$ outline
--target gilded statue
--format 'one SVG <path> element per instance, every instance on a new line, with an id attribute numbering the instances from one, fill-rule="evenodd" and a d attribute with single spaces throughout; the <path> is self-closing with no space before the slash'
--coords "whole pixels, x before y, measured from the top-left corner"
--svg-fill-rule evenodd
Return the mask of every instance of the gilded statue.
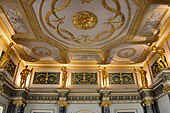
<path id="1" fill-rule="evenodd" d="M 159 58 L 158 61 L 157 61 L 160 66 L 161 69 L 165 69 L 168 68 L 168 63 L 167 65 L 166 59 L 164 54 L 165 52 L 164 48 L 162 48 L 154 46 L 152 49 L 152 51 L 158 53 L 159 54 Z"/>
<path id="2" fill-rule="evenodd" d="M 33 69 L 29 70 L 31 69 L 28 69 L 28 64 L 27 66 L 26 64 L 25 69 L 24 68 L 20 74 L 21 75 L 20 86 L 21 87 L 25 87 L 24 88 L 26 87 L 26 83 L 27 77 L 30 73 L 31 75 L 31 73 Z M 24 85 L 25 86 L 23 86 L 23 85 Z"/>
<path id="3" fill-rule="evenodd" d="M 143 66 L 142 68 L 141 66 L 139 72 L 141 76 L 142 88 L 144 89 L 148 88 L 148 84 L 146 76 L 147 71 L 143 70 Z"/>
<path id="4" fill-rule="evenodd" d="M 66 88 L 66 84 L 68 76 L 67 75 L 67 67 L 63 67 L 61 68 L 62 72 L 62 88 Z"/>
<path id="5" fill-rule="evenodd" d="M 103 67 L 103 69 L 100 69 L 99 67 L 99 71 L 101 74 L 102 75 L 103 87 L 106 88 L 108 83 L 107 82 L 108 74 L 106 68 L 107 67 Z"/>
<path id="6" fill-rule="evenodd" d="M 15 50 L 12 49 L 13 43 L 10 43 L 7 48 L 7 49 L 0 60 L 0 67 L 5 68 L 9 62 L 10 60 L 10 54 Z"/>

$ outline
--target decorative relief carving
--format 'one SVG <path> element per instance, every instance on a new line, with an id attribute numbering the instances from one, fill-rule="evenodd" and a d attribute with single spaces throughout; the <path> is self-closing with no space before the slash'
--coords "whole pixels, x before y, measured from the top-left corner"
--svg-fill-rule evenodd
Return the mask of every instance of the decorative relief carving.
<path id="1" fill-rule="evenodd" d="M 92 55 L 88 54 L 90 55 L 80 54 L 78 55 L 72 55 L 71 58 L 73 60 L 86 61 L 95 61 L 100 57 L 98 55 L 94 55 L 90 54 Z"/>
<path id="2" fill-rule="evenodd" d="M 27 30 L 24 24 L 24 22 L 21 16 L 21 15 L 17 9 L 11 6 L 2 6 L 4 12 L 6 16 L 11 24 L 15 31 L 20 33 L 27 32 Z"/>
<path id="3" fill-rule="evenodd" d="M 145 24 L 141 33 L 141 35 L 150 36 L 152 36 L 155 31 L 159 25 L 160 23 L 167 11 L 167 9 L 163 9 L 157 8 L 158 9 L 153 9 Z"/>
<path id="4" fill-rule="evenodd" d="M 53 53 L 47 48 L 42 46 L 37 46 L 32 49 L 32 50 L 35 55 L 43 57 L 49 56 Z"/>
<path id="5" fill-rule="evenodd" d="M 96 35 L 92 37 L 87 34 L 88 36 L 89 37 L 85 37 L 81 35 L 77 36 L 70 31 L 64 28 L 62 28 L 62 24 L 65 24 L 66 16 L 60 17 L 58 15 L 58 11 L 62 11 L 67 8 L 70 4 L 71 0 L 66 0 L 68 1 L 64 2 L 62 6 L 55 7 L 57 2 L 57 0 L 53 2 L 52 1 L 50 10 L 46 13 L 45 17 L 45 21 L 48 26 L 54 30 L 55 30 L 58 35 L 62 38 L 68 41 L 72 41 L 79 44 L 90 44 L 96 42 L 102 41 L 107 39 L 113 35 L 115 31 L 119 29 L 124 25 L 125 21 L 125 17 L 121 10 L 119 1 L 117 0 L 111 1 L 116 5 L 116 9 L 114 6 L 113 8 L 109 6 L 105 0 L 102 0 L 101 3 L 104 9 L 113 14 L 104 21 L 106 22 L 101 22 L 105 25 L 108 25 L 108 29 L 104 29 Z M 73 16 L 73 24 L 80 29 L 85 29 L 85 30 L 93 28 L 97 23 L 97 16 L 96 16 L 92 13 L 88 11 L 81 11 L 83 12 L 75 13 L 77 14 Z M 44 5 L 44 2 L 41 2 L 41 6 L 40 10 L 42 10 Z M 40 12 L 41 23 L 43 23 L 42 15 Z M 50 17 L 54 17 L 56 19 L 50 19 Z M 45 27 L 44 25 L 43 27 Z"/>
<path id="6" fill-rule="evenodd" d="M 8 64 L 6 65 L 5 70 L 13 77 L 15 72 L 16 66 L 12 61 L 13 60 L 9 60 Z"/>
<path id="7" fill-rule="evenodd" d="M 73 15 L 73 23 L 75 27 L 79 29 L 86 30 L 94 28 L 98 22 L 98 20 L 97 16 L 93 13 L 89 11 L 82 11 L 80 12 L 79 12 Z"/>
<path id="8" fill-rule="evenodd" d="M 136 49 L 132 48 L 124 48 L 122 49 L 117 52 L 117 56 L 121 58 L 127 58 L 131 57 L 136 53 Z"/>
<path id="9" fill-rule="evenodd" d="M 60 73 L 58 72 L 35 72 L 33 83 L 34 84 L 59 84 L 60 77 Z"/>
<path id="10" fill-rule="evenodd" d="M 109 73 L 109 84 L 134 84 L 134 82 L 133 73 Z"/>
<path id="11" fill-rule="evenodd" d="M 89 73 L 86 72 L 82 73 L 72 73 L 72 84 L 85 85 L 93 85 L 97 84 L 97 73 Z"/>

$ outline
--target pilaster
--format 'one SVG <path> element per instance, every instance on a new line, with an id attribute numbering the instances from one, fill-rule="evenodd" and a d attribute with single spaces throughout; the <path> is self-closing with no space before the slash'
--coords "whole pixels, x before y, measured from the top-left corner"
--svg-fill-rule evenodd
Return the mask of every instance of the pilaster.
<path id="1" fill-rule="evenodd" d="M 100 89 L 99 94 L 100 92 L 101 100 L 101 104 L 100 102 L 101 107 L 102 111 L 101 109 L 102 113 L 110 113 L 110 105 L 112 104 L 112 100 L 111 102 L 109 95 L 111 92 L 111 90 L 107 89 Z"/>
<path id="2" fill-rule="evenodd" d="M 69 89 L 58 89 L 57 92 L 58 92 L 59 100 L 57 102 L 58 107 L 59 105 L 59 113 L 66 113 L 68 104 L 68 95 L 70 91 Z"/>

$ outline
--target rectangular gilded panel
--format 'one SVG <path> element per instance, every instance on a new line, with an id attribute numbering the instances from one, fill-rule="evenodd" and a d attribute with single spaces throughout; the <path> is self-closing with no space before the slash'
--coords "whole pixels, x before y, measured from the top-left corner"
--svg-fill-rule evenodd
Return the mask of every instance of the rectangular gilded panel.
<path id="1" fill-rule="evenodd" d="M 71 84 L 72 82 L 72 84 L 85 85 L 92 85 L 97 84 L 97 73 L 91 73 L 83 72 L 81 73 L 72 73 L 72 77 L 71 75 L 72 78 Z"/>
<path id="2" fill-rule="evenodd" d="M 134 80 L 133 73 L 109 73 L 109 84 L 134 84 Z"/>
<path id="3" fill-rule="evenodd" d="M 59 84 L 60 76 L 60 72 L 35 72 L 34 77 L 33 84 Z"/>

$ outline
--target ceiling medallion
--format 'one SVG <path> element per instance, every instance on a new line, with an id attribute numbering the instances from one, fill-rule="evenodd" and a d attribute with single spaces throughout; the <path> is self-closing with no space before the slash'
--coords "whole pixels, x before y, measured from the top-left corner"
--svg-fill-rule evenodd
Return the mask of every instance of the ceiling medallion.
<path id="1" fill-rule="evenodd" d="M 127 58 L 131 57 L 136 53 L 136 49 L 132 48 L 124 48 L 122 49 L 117 52 L 117 56 L 121 58 Z"/>
<path id="2" fill-rule="evenodd" d="M 98 20 L 97 16 L 93 13 L 89 11 L 80 11 L 82 12 L 75 13 L 73 16 L 73 23 L 76 28 L 84 30 L 88 30 L 94 28 L 98 22 Z"/>
<path id="3" fill-rule="evenodd" d="M 32 50 L 35 55 L 42 57 L 50 56 L 52 53 L 48 48 L 40 46 L 37 46 L 32 49 Z"/>

